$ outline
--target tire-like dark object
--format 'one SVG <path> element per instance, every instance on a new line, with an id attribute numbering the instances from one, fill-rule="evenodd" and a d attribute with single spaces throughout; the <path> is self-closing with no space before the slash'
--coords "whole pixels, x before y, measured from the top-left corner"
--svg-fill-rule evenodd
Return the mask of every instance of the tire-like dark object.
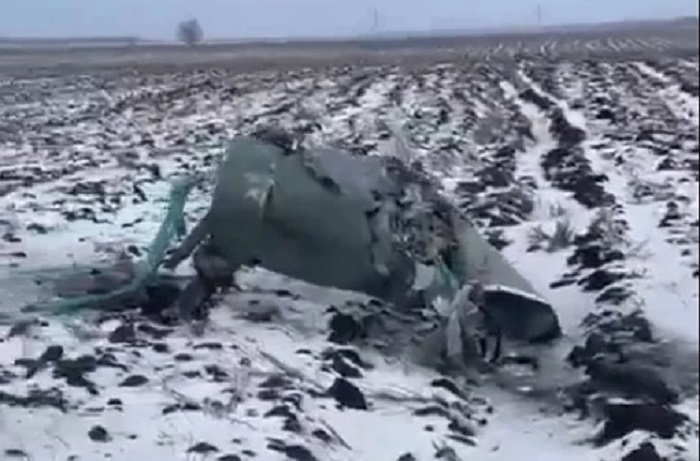
<path id="1" fill-rule="evenodd" d="M 485 311 L 501 331 L 504 337 L 508 339 L 536 343 L 549 341 L 561 336 L 560 324 L 552 306 L 546 302 L 533 296 L 503 287 L 485 287 L 484 291 L 485 299 Z"/>

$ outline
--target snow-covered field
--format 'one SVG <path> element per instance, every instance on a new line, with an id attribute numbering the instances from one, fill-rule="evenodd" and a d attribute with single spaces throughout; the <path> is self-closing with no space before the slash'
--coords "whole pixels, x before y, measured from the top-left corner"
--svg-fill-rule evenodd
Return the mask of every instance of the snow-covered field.
<path id="1" fill-rule="evenodd" d="M 306 70 L 246 72 L 212 64 L 173 72 L 130 69 L 62 71 L 0 75 L 0 449 L 0 460 L 262 460 L 330 461 L 517 460 L 625 461 L 698 459 L 698 57 L 671 57 L 672 42 L 649 38 L 600 41 L 621 54 L 604 59 L 586 58 L 579 42 L 542 44 L 542 56 L 498 43 L 484 57 L 501 53 L 500 59 L 446 59 L 444 63 L 401 65 L 377 65 L 319 66 Z M 384 155 L 396 148 L 387 126 L 400 125 L 416 160 L 441 181 L 445 192 L 556 308 L 565 336 L 553 343 L 534 346 L 507 344 L 507 351 L 535 358 L 536 367 L 505 364 L 493 373 L 454 377 L 415 363 L 373 335 L 359 319 L 389 315 L 379 303 L 359 295 L 315 287 L 260 271 L 244 271 L 236 277 L 241 289 L 220 298 L 203 333 L 182 326 L 157 324 L 132 312 L 92 313 L 70 318 L 34 317 L 18 310 L 41 292 L 31 276 L 34 269 L 92 263 L 119 247 L 138 259 L 152 238 L 162 216 L 170 178 L 184 172 L 210 172 L 230 137 L 271 121 L 306 131 L 308 143 L 336 143 L 360 155 Z M 187 210 L 192 222 L 207 208 L 209 187 L 197 191 Z M 552 48 L 581 48 L 581 59 L 553 59 Z M 606 358 L 604 365 L 589 359 L 598 353 Z"/>

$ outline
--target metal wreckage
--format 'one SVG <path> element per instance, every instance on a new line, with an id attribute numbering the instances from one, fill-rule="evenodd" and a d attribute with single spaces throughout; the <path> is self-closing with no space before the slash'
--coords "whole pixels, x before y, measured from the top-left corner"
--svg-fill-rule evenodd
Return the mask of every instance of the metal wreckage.
<path id="1" fill-rule="evenodd" d="M 270 128 L 233 139 L 217 172 L 216 183 L 209 211 L 192 229 L 177 248 L 166 256 L 169 241 L 184 230 L 182 211 L 189 184 L 174 189 L 169 213 L 138 275 L 128 284 L 99 295 L 63 300 L 62 309 L 71 311 L 86 306 L 123 304 L 141 298 L 146 287 L 159 277 L 158 267 L 173 269 L 191 256 L 197 275 L 187 282 L 174 303 L 173 311 L 183 320 L 188 320 L 221 288 L 231 285 L 235 271 L 243 266 L 256 266 L 313 284 L 362 293 L 390 303 L 396 311 L 407 312 L 416 309 L 431 309 L 439 315 L 445 340 L 441 355 L 451 362 L 463 363 L 486 358 L 487 344 L 496 345 L 490 361 L 499 358 L 501 338 L 527 342 L 545 341 L 561 335 L 558 320 L 550 304 L 539 296 L 528 281 L 515 270 L 439 192 L 437 184 L 416 165 L 396 156 L 357 156 L 333 147 L 301 148 L 290 134 Z"/>

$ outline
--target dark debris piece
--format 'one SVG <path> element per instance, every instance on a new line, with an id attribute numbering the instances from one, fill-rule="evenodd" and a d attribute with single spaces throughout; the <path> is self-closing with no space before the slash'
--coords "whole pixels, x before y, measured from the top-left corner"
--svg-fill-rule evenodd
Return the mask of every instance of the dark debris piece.
<path id="1" fill-rule="evenodd" d="M 51 407 L 56 408 L 65 413 L 68 407 L 68 402 L 64 397 L 60 389 L 53 388 L 48 390 L 34 389 L 30 390 L 26 396 L 21 396 L 0 391 L 0 404 L 28 408 L 32 408 Z"/>
<path id="2" fill-rule="evenodd" d="M 97 360 L 94 356 L 88 355 L 84 355 L 73 359 L 65 359 L 59 360 L 54 368 L 54 378 L 64 378 L 68 385 L 76 387 L 82 387 L 92 394 L 98 394 L 96 385 L 84 376 L 88 373 L 94 372 L 97 368 Z"/>
<path id="3" fill-rule="evenodd" d="M 45 368 L 50 363 L 55 363 L 62 358 L 64 351 L 63 347 L 59 345 L 52 345 L 47 347 L 38 359 L 28 366 L 27 367 L 27 371 L 26 378 L 31 378 L 39 371 Z"/>
<path id="4" fill-rule="evenodd" d="M 209 454 L 220 451 L 218 448 L 206 442 L 199 442 L 187 449 L 187 453 Z"/>
<path id="5" fill-rule="evenodd" d="M 345 344 L 364 337 L 366 335 L 362 324 L 351 315 L 339 312 L 336 312 L 331 319 L 329 323 L 329 328 L 330 332 L 328 340 L 331 342 L 338 344 Z"/>
<path id="6" fill-rule="evenodd" d="M 102 443 L 110 441 L 111 437 L 108 432 L 105 428 L 99 425 L 94 425 L 88 432 L 88 436 L 92 441 L 97 442 L 102 442 Z"/>
<path id="7" fill-rule="evenodd" d="M 345 378 L 336 378 L 332 385 L 328 390 L 328 394 L 336 400 L 340 406 L 360 410 L 368 410 L 368 405 L 365 396 L 359 388 Z"/>
<path id="8" fill-rule="evenodd" d="M 363 376 L 360 370 L 354 366 L 350 364 L 343 358 L 336 355 L 332 360 L 330 367 L 341 376 L 345 378 L 359 378 Z"/>
<path id="9" fill-rule="evenodd" d="M 188 403 L 178 404 L 172 404 L 167 406 L 162 409 L 161 414 L 165 415 L 179 411 L 198 411 L 202 409 L 201 406 L 193 402 Z"/>
<path id="10" fill-rule="evenodd" d="M 227 454 L 217 457 L 217 461 L 243 461 L 243 460 L 239 455 L 233 454 Z"/>
<path id="11" fill-rule="evenodd" d="M 309 449 L 301 445 L 293 444 L 289 445 L 284 441 L 277 439 L 269 439 L 268 449 L 283 453 L 287 456 L 287 458 L 293 461 L 319 461 Z"/>
<path id="12" fill-rule="evenodd" d="M 462 390 L 458 388 L 456 384 L 452 380 L 445 378 L 438 378 L 433 380 L 430 384 L 432 387 L 441 388 L 451 393 L 455 396 L 461 399 L 465 399 L 467 397 Z"/>
<path id="13" fill-rule="evenodd" d="M 608 403 L 604 408 L 605 421 L 603 429 L 597 438 L 597 442 L 602 445 L 623 437 L 637 430 L 647 431 L 655 434 L 664 439 L 671 439 L 686 421 L 686 417 L 668 406 L 654 403 L 635 403 L 613 404 Z"/>
<path id="14" fill-rule="evenodd" d="M 30 459 L 30 456 L 24 451 L 20 449 L 12 448 L 8 449 L 6 449 L 3 454 L 6 458 L 17 459 L 23 460 Z"/>
<path id="15" fill-rule="evenodd" d="M 643 398 L 661 404 L 675 403 L 678 399 L 678 393 L 667 384 L 660 373 L 654 369 L 631 363 L 610 363 L 604 360 L 592 360 L 586 368 L 586 372 L 596 386 L 613 389 L 630 397 Z"/>
<path id="16" fill-rule="evenodd" d="M 119 326 L 114 329 L 108 336 L 108 341 L 111 343 L 133 343 L 136 339 L 136 333 L 134 325 L 131 323 L 127 323 Z"/>
<path id="17" fill-rule="evenodd" d="M 417 461 L 417 460 L 414 455 L 413 455 L 410 453 L 405 453 L 398 457 L 396 461 Z"/>
<path id="18" fill-rule="evenodd" d="M 119 385 L 121 387 L 136 387 L 144 385 L 148 382 L 148 378 L 142 375 L 131 375 L 123 380 Z"/>

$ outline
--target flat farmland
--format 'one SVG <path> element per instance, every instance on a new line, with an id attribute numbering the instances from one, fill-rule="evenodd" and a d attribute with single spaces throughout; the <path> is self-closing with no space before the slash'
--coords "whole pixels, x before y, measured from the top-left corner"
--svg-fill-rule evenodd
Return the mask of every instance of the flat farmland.
<path id="1" fill-rule="evenodd" d="M 176 46 L 0 48 L 0 291 L 0 459 L 233 460 L 377 461 L 561 459 L 618 461 L 697 460 L 698 258 L 698 27 L 672 22 L 624 28 L 392 40 L 229 44 L 203 44 L 192 49 Z M 263 125 L 278 125 L 304 136 L 306 144 L 334 144 L 358 155 L 390 155 L 401 148 L 440 184 L 442 191 L 555 307 L 565 337 L 549 345 L 506 344 L 507 351 L 531 358 L 527 367 L 516 359 L 483 376 L 443 376 L 369 342 L 339 345 L 328 341 L 330 306 L 365 315 L 378 305 L 358 295 L 313 287 L 254 269 L 236 275 L 241 291 L 222 298 L 199 336 L 182 325 L 160 325 L 129 311 L 60 319 L 43 317 L 20 329 L 15 313 L 41 291 L 25 275 L 38 268 L 96 261 L 111 248 L 126 249 L 135 260 L 142 256 L 158 225 L 170 178 L 184 172 L 212 172 L 227 140 Z M 190 224 L 205 213 L 212 183 L 198 190 L 187 211 Z M 404 325 L 400 338 L 425 339 L 416 316 Z"/>

